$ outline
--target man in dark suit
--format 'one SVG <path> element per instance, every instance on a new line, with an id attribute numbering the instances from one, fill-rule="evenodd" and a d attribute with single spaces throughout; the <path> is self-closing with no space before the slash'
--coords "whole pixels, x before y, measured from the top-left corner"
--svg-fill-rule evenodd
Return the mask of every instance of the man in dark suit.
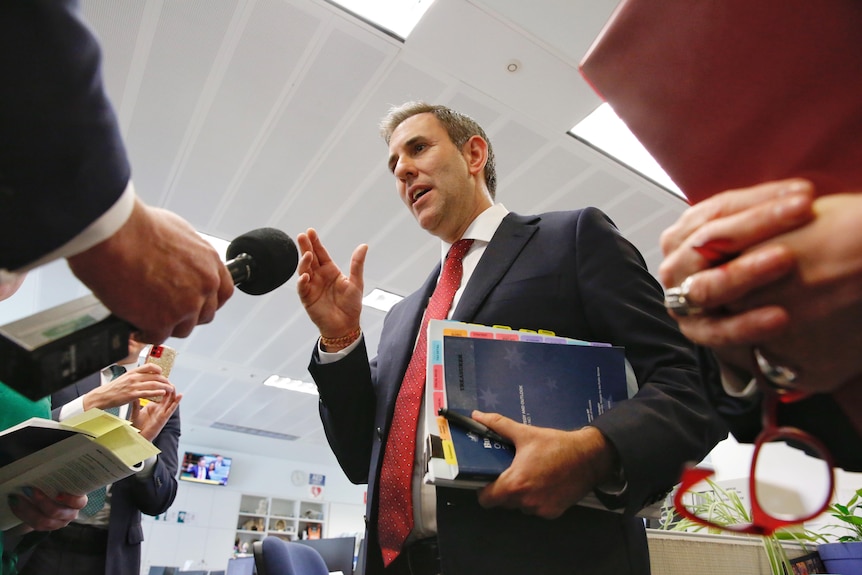
<path id="1" fill-rule="evenodd" d="M 96 39 L 80 19 L 74 0 L 37 0 L 25 2 L 0 2 L 0 237 L 0 283 L 7 283 L 28 270 L 58 258 L 66 258 L 73 272 L 111 311 L 138 328 L 144 341 L 160 343 L 169 336 L 186 337 L 197 324 L 211 321 L 216 311 L 233 293 L 233 282 L 214 248 L 199 236 L 188 222 L 168 211 L 150 207 L 137 198 L 130 177 L 130 168 L 116 119 L 102 85 L 99 48 Z"/>
<path id="2" fill-rule="evenodd" d="M 195 465 L 189 467 L 187 471 L 192 474 L 193 477 L 199 479 L 210 479 L 210 474 L 204 457 L 200 457 L 197 461 Z"/>
<path id="3" fill-rule="evenodd" d="M 76 521 L 53 533 L 28 556 L 21 559 L 21 575 L 53 575 L 60 572 L 69 575 L 139 575 L 143 534 L 141 523 L 141 512 L 154 516 L 165 512 L 173 502 L 177 492 L 178 444 L 180 433 L 179 403 L 182 397 L 161 373 L 161 367 L 151 363 L 135 366 L 144 344 L 130 340 L 128 357 L 118 365 L 126 371 L 121 376 L 114 373 L 116 366 L 111 366 L 52 395 L 53 418 L 60 420 L 93 407 L 107 410 L 120 407 L 118 417 L 128 417 L 141 434 L 161 450 L 160 454 L 143 462 L 136 473 L 109 486 L 106 494 L 89 494 L 90 500 L 105 498 L 104 506 L 85 507 Z M 140 398 L 159 398 L 158 402 L 152 401 L 141 407 Z"/>
<path id="4" fill-rule="evenodd" d="M 640 389 L 634 398 L 620 404 L 580 430 L 562 431 L 526 426 L 490 413 L 473 415 L 513 441 L 517 452 L 511 468 L 479 492 L 423 485 L 421 448 L 414 453 L 408 539 L 391 544 L 388 490 L 379 487 L 387 473 L 386 452 L 404 442 L 389 440 L 393 421 L 401 415 L 396 403 L 428 299 L 437 284 L 440 267 L 432 272 L 422 287 L 395 306 L 385 319 L 375 360 L 369 361 L 359 326 L 366 245 L 355 249 L 347 277 L 335 266 L 314 229 L 297 237 L 302 251 L 297 288 L 300 298 L 321 335 L 309 367 L 321 394 L 320 409 L 328 440 L 347 476 L 356 483 L 368 482 L 366 574 L 503 574 L 532 573 L 647 574 L 649 562 L 643 522 L 632 514 L 662 497 L 677 480 L 685 461 L 700 460 L 727 432 L 705 401 L 693 349 L 666 314 L 662 292 L 637 251 L 596 208 L 521 217 L 494 203 L 496 180 L 493 152 L 484 131 L 470 118 L 441 106 L 413 102 L 391 112 L 382 125 L 398 193 L 421 227 L 442 240 L 444 253 L 460 239 L 473 240 L 463 259 L 463 277 L 447 317 L 480 324 L 551 330 L 561 336 L 624 345 Z M 624 510 L 625 514 L 579 507 L 575 504 L 593 490 L 607 505 Z"/>

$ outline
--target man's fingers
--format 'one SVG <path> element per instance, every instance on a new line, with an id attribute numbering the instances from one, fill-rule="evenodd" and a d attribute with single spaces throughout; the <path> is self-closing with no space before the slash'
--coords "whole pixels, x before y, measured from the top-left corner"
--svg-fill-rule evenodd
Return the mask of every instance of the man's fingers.
<path id="1" fill-rule="evenodd" d="M 497 413 L 485 413 L 475 409 L 471 414 L 472 418 L 498 433 L 506 439 L 513 440 L 515 436 L 523 425 L 509 418 Z"/>
<path id="2" fill-rule="evenodd" d="M 691 276 L 688 285 L 687 299 L 699 307 L 709 310 L 718 308 L 734 302 L 756 290 L 772 283 L 786 276 L 796 268 L 793 254 L 782 245 L 771 245 L 743 255 L 720 266 L 701 271 Z"/>
<path id="3" fill-rule="evenodd" d="M 769 201 L 789 196 L 799 195 L 804 197 L 813 198 L 814 193 L 812 184 L 806 180 L 798 179 L 792 179 L 766 183 L 744 189 L 727 191 L 716 195 L 686 210 L 680 217 L 678 221 L 663 232 L 660 239 L 660 244 L 665 255 L 677 249 L 697 230 L 709 222 L 748 210 Z"/>
<path id="4" fill-rule="evenodd" d="M 658 276 L 663 285 L 668 288 L 680 285 L 688 276 L 713 266 L 721 261 L 734 259 L 744 252 L 765 241 L 795 229 L 811 221 L 814 215 L 812 199 L 805 195 L 786 195 L 767 201 L 748 210 L 704 223 L 673 251 L 666 254 L 666 259 L 660 264 Z"/>
<path id="5" fill-rule="evenodd" d="M 752 345 L 776 336 L 783 332 L 789 324 L 791 318 L 785 309 L 775 306 L 767 306 L 724 317 L 702 316 L 691 316 L 679 319 L 680 328 L 684 335 L 695 343 L 708 347 L 715 348 L 743 345 Z"/>
<path id="6" fill-rule="evenodd" d="M 368 249 L 368 244 L 360 244 L 354 251 L 351 258 L 350 269 L 350 282 L 357 286 L 360 290 L 363 289 L 364 281 L 363 277 L 364 271 L 364 265 Z"/>

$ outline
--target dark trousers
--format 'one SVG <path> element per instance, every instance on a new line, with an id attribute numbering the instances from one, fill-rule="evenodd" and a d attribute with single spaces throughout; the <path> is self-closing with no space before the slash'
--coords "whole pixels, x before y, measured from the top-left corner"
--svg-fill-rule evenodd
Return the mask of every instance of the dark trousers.
<path id="1" fill-rule="evenodd" d="M 106 572 L 107 530 L 74 523 L 70 523 L 67 527 L 51 532 L 50 536 L 33 549 L 29 556 L 23 557 L 19 563 L 19 575 L 100 575 Z"/>
<path id="2" fill-rule="evenodd" d="M 405 547 L 399 555 L 385 570 L 386 575 L 441 575 L 442 573 L 439 551 L 436 538 L 429 538 L 414 542 Z"/>

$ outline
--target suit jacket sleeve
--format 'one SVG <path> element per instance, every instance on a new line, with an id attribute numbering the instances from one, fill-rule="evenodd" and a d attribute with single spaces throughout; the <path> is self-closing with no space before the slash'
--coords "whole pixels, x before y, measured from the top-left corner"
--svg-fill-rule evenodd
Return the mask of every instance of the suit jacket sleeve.
<path id="1" fill-rule="evenodd" d="M 142 480 L 133 475 L 122 480 L 126 487 L 135 507 L 146 515 L 154 516 L 165 512 L 174 501 L 177 489 L 178 459 L 178 446 L 180 434 L 180 416 L 178 407 L 153 442 L 160 450 L 151 476 Z"/>
<path id="2" fill-rule="evenodd" d="M 178 408 L 168 421 L 165 426 L 152 443 L 162 451 L 157 456 L 152 475 L 140 480 L 135 474 L 119 481 L 115 487 L 117 492 L 122 492 L 124 497 L 129 499 L 132 507 L 147 515 L 158 515 L 165 512 L 173 502 L 177 492 L 178 456 L 178 445 L 180 434 L 180 417 Z"/>
<path id="3" fill-rule="evenodd" d="M 369 362 L 364 337 L 359 346 L 344 358 L 336 362 L 325 364 L 319 364 L 316 343 L 309 370 L 318 386 L 320 397 L 319 410 L 329 444 L 346 475 L 354 484 L 367 483 L 375 430 L 375 395 L 372 384 L 372 374 L 376 369 L 376 361 Z"/>
<path id="4" fill-rule="evenodd" d="M 816 394 L 794 402 L 778 405 L 777 412 L 778 424 L 803 429 L 823 442 L 832 454 L 835 464 L 848 471 L 862 472 L 862 453 L 858 448 L 861 440 L 853 425 L 842 409 L 829 394 Z M 701 348 L 699 356 L 701 369 L 710 402 L 726 423 L 734 438 L 741 443 L 753 443 L 762 429 L 762 398 L 759 392 L 746 397 L 733 397 L 726 394 L 721 381 L 719 369 L 714 357 L 708 350 Z"/>
<path id="5" fill-rule="evenodd" d="M 640 254 L 597 209 L 585 209 L 579 219 L 576 238 L 579 287 L 585 306 L 586 320 L 600 340 L 625 346 L 627 359 L 631 362 L 639 383 L 639 392 L 630 400 L 619 404 L 594 422 L 616 448 L 620 456 L 628 486 L 625 498 L 617 502 L 634 511 L 661 498 L 678 480 L 686 461 L 700 461 L 717 442 L 726 436 L 726 428 L 708 402 L 706 390 L 698 369 L 695 347 L 681 333 L 663 306 L 663 291 L 648 270 Z"/>
<path id="6" fill-rule="evenodd" d="M 34 0 L 25 2 L 0 2 L 0 167 L 0 269 L 15 270 L 62 246 L 109 209 L 122 194 L 130 178 L 130 170 L 114 114 L 103 89 L 100 67 L 100 52 L 96 39 L 77 15 L 77 2 L 70 0 Z"/>

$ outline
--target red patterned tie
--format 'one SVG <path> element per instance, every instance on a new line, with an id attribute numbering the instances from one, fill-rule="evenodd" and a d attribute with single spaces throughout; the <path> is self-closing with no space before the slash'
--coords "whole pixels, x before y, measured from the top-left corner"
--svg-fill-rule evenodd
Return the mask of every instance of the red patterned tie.
<path id="1" fill-rule="evenodd" d="M 387 440 L 380 478 L 378 531 L 385 566 L 389 565 L 398 555 L 413 526 L 413 510 L 411 490 L 412 471 L 415 454 L 418 417 L 426 380 L 427 326 L 430 319 L 446 319 L 455 293 L 460 286 L 462 275 L 462 260 L 474 240 L 458 240 L 450 249 L 440 278 L 427 306 L 413 354 L 405 374 L 396 402 L 392 426 Z"/>

